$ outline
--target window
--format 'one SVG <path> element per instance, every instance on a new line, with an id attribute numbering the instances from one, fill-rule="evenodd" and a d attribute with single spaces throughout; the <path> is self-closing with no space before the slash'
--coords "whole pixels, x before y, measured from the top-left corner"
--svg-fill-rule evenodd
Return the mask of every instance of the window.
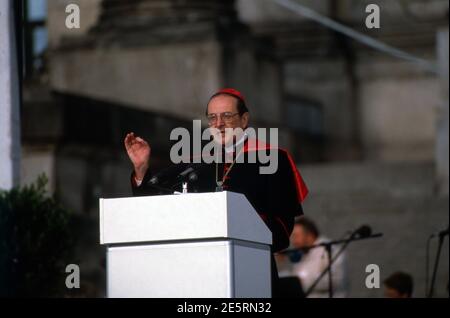
<path id="1" fill-rule="evenodd" d="M 318 103 L 295 97 L 290 97 L 286 99 L 286 118 L 288 127 L 301 134 L 314 137 L 318 137 L 323 136 L 323 113 L 321 105 Z"/>
<path id="2" fill-rule="evenodd" d="M 30 77 L 42 70 L 44 66 L 44 54 L 48 45 L 48 35 L 46 26 L 47 12 L 47 0 L 24 0 L 24 23 L 23 27 L 24 41 L 24 50 L 23 55 L 25 63 L 24 72 L 25 77 Z"/>

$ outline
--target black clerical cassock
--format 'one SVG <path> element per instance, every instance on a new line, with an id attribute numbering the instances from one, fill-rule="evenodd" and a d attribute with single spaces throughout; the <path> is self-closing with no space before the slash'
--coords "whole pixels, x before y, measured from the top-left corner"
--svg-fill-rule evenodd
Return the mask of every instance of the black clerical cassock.
<path id="1" fill-rule="evenodd" d="M 289 153 L 281 148 L 273 148 L 269 145 L 259 141 L 251 142 L 247 140 L 241 152 L 237 150 L 234 156 L 245 156 L 233 164 L 233 160 L 221 160 L 221 163 L 204 163 L 195 166 L 198 176 L 197 180 L 189 184 L 189 192 L 215 192 L 218 186 L 217 182 L 223 182 L 223 190 L 244 194 L 248 200 L 272 232 L 273 238 L 272 251 L 277 252 L 289 246 L 289 238 L 293 228 L 295 217 L 303 214 L 302 203 L 308 194 L 308 190 Z M 139 187 L 135 184 L 134 174 L 131 179 L 133 194 L 138 196 L 162 194 L 162 188 L 171 188 L 174 180 L 164 180 L 158 184 L 160 188 L 155 188 L 148 181 L 153 177 L 152 173 L 148 171 Z M 249 153 L 255 151 L 264 151 L 266 158 L 268 151 L 278 151 L 278 165 L 274 174 L 262 174 L 260 168 L 269 165 L 258 162 L 249 162 L 250 157 L 258 159 L 258 155 Z M 182 173 L 190 164 L 182 163 L 170 168 Z M 171 174 L 177 176 L 176 172 Z"/>
<path id="2" fill-rule="evenodd" d="M 245 156 L 239 160 L 224 160 L 219 163 L 204 163 L 195 166 L 198 176 L 197 181 L 189 183 L 189 192 L 216 192 L 219 183 L 223 182 L 223 190 L 244 194 L 248 200 L 271 231 L 273 240 L 272 251 L 277 252 L 289 247 L 289 239 L 294 225 L 295 217 L 303 214 L 302 203 L 307 195 L 308 190 L 289 153 L 283 149 L 277 148 L 256 140 L 246 140 L 241 150 L 236 149 L 234 159 L 238 156 Z M 133 194 L 138 196 L 162 194 L 161 188 L 173 186 L 173 180 L 162 181 L 159 185 L 159 189 L 152 186 L 149 182 L 153 175 L 149 171 L 145 176 L 140 186 L 135 185 L 134 174 L 131 179 L 132 183 Z M 257 152 L 265 152 L 266 158 L 269 151 L 278 151 L 278 165 L 274 174 L 262 174 L 260 168 L 269 164 L 263 164 L 258 160 L 252 163 L 249 158 L 260 158 Z M 183 163 L 170 168 L 180 172 L 185 170 L 189 165 Z M 272 276 L 277 276 L 275 271 Z M 170 175 L 178 175 L 174 172 Z"/>

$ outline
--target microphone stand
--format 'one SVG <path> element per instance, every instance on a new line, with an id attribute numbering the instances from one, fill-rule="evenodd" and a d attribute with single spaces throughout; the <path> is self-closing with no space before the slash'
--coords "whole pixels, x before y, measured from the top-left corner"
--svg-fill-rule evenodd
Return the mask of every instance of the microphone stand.
<path id="1" fill-rule="evenodd" d="M 433 297 L 435 284 L 437 272 L 440 256 L 443 243 L 444 239 L 445 236 L 448 235 L 448 229 L 446 234 L 439 234 L 439 239 L 438 248 L 435 260 L 431 283 L 428 295 L 427 294 L 427 298 L 431 298 Z"/>
<path id="2" fill-rule="evenodd" d="M 326 242 L 307 247 L 306 249 L 318 248 L 319 247 L 324 247 L 327 253 L 328 257 L 328 265 L 321 273 L 318 277 L 305 293 L 306 298 L 314 289 L 326 273 L 328 273 L 329 297 L 332 298 L 333 296 L 332 271 L 331 269 L 333 264 L 351 242 L 356 241 L 369 239 L 381 237 L 384 234 L 378 233 L 369 236 L 359 237 L 355 237 L 355 234 L 353 234 L 347 239 Z M 334 245 L 341 244 L 344 243 L 342 247 L 334 257 L 332 257 L 332 246 Z M 287 253 L 300 249 L 293 249 L 282 252 Z"/>
<path id="3" fill-rule="evenodd" d="M 149 185 L 157 190 L 170 194 L 183 194 L 188 193 L 188 187 L 189 181 L 193 182 L 197 180 L 198 176 L 196 171 L 189 171 L 189 174 L 184 174 L 178 177 L 174 184 L 171 185 L 171 189 L 159 186 L 155 184 L 151 184 L 151 182 Z M 178 186 L 182 184 L 182 192 L 171 190 L 174 188 Z"/>
<path id="4" fill-rule="evenodd" d="M 178 186 L 181 185 L 182 187 L 182 191 L 181 193 L 177 192 L 174 193 L 179 194 L 184 194 L 188 193 L 188 190 L 189 182 L 194 182 L 198 180 L 198 176 L 196 172 L 194 171 L 193 171 L 188 174 L 190 175 L 185 176 L 178 182 L 172 185 L 173 188 Z"/>

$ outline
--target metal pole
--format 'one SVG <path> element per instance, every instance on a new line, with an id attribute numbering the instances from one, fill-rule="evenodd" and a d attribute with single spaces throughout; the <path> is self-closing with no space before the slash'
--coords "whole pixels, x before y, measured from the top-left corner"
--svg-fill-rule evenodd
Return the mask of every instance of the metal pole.
<path id="1" fill-rule="evenodd" d="M 10 189 L 19 184 L 20 172 L 20 99 L 19 70 L 17 61 L 16 36 L 16 13 L 13 0 L 0 1 L 0 41 L 0 189 Z"/>

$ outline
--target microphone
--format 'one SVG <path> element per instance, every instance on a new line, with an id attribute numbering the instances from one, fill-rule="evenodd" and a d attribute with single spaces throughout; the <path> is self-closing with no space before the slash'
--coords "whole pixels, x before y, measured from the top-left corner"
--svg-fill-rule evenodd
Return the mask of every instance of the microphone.
<path id="1" fill-rule="evenodd" d="M 198 180 L 197 170 L 200 167 L 199 164 L 190 164 L 192 165 L 184 166 L 184 169 L 177 166 L 168 168 L 160 172 L 151 178 L 148 182 L 151 185 L 156 185 L 173 179 L 174 183 L 183 181 L 187 179 L 192 182 Z"/>
<path id="2" fill-rule="evenodd" d="M 432 234 L 431 237 L 437 237 L 437 236 L 441 238 L 447 235 L 449 235 L 449 228 L 448 226 L 446 230 L 443 230 L 437 233 Z"/>
<path id="3" fill-rule="evenodd" d="M 291 263 L 296 263 L 300 262 L 303 256 L 303 252 L 299 250 L 296 250 L 289 253 L 288 254 L 289 259 Z"/>
<path id="4" fill-rule="evenodd" d="M 449 229 L 447 226 L 447 229 L 442 231 L 440 231 L 438 235 L 441 237 L 448 235 L 449 235 Z"/>
<path id="5" fill-rule="evenodd" d="M 196 170 L 191 166 L 189 167 L 180 173 L 179 173 L 178 177 L 183 179 L 184 180 L 188 175 L 189 180 L 192 181 L 194 180 L 191 180 L 196 174 Z"/>
<path id="6" fill-rule="evenodd" d="M 169 167 L 171 168 L 167 168 L 154 175 L 148 182 L 148 184 L 152 185 L 156 185 L 161 183 L 166 180 L 174 178 L 178 174 L 179 170 L 178 167 Z"/>
<path id="7" fill-rule="evenodd" d="M 368 237 L 372 234 L 372 230 L 370 226 L 366 225 L 363 225 L 361 226 L 355 230 L 353 232 L 350 237 L 351 239 L 360 238 L 364 238 Z"/>

